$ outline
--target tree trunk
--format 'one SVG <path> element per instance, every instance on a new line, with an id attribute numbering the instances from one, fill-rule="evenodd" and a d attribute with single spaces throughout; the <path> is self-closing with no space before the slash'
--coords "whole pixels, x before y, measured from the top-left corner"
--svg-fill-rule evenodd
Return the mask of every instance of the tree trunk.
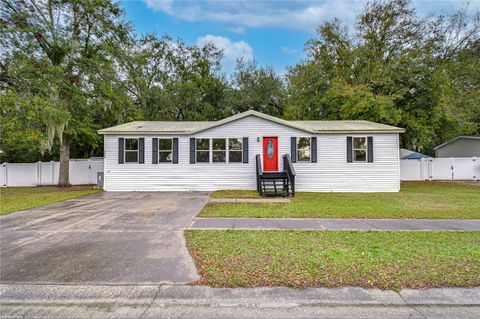
<path id="1" fill-rule="evenodd" d="M 58 186 L 61 187 L 68 187 L 70 186 L 69 177 L 69 169 L 70 147 L 70 141 L 67 135 L 63 133 L 60 149 L 60 158 L 59 179 Z"/>

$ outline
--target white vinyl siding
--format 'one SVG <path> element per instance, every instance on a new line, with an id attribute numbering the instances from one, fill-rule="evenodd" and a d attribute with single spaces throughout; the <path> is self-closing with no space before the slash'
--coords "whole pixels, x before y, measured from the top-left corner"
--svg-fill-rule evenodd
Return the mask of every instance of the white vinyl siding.
<path id="1" fill-rule="evenodd" d="M 209 191 L 223 189 L 256 189 L 255 168 L 255 156 L 262 153 L 263 136 L 278 136 L 279 170 L 283 170 L 282 155 L 291 153 L 290 137 L 300 138 L 311 134 L 253 116 L 250 116 L 239 120 L 192 135 L 179 136 L 178 149 L 179 163 L 166 170 L 158 165 L 151 164 L 152 140 L 150 136 L 134 136 L 145 137 L 145 164 L 134 164 L 126 165 L 118 164 L 118 156 L 117 141 L 119 137 L 129 137 L 124 135 L 105 135 L 105 190 L 110 191 L 186 191 L 190 190 Z M 317 163 L 299 162 L 293 164 L 296 171 L 296 191 L 331 192 L 397 192 L 400 186 L 399 177 L 398 133 L 388 133 L 368 134 L 373 136 L 375 163 L 346 163 L 346 136 L 363 136 L 367 134 L 317 134 Z M 191 138 L 211 138 L 249 137 L 249 163 L 228 163 L 228 165 L 212 164 L 189 164 L 189 140 Z M 159 138 L 171 138 L 167 136 L 154 135 Z"/>

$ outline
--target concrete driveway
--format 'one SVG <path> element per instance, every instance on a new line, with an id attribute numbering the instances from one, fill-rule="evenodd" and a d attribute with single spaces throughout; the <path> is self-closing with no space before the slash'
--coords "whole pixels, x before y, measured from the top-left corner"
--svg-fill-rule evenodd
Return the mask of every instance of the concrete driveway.
<path id="1" fill-rule="evenodd" d="M 209 199 L 208 194 L 195 192 L 104 192 L 96 194 L 19 212 L 0 217 L 1 231 L 0 280 L 4 283 L 16 282 L 41 283 L 139 284 L 184 283 L 198 279 L 195 266 L 186 248 L 183 231 Z"/>

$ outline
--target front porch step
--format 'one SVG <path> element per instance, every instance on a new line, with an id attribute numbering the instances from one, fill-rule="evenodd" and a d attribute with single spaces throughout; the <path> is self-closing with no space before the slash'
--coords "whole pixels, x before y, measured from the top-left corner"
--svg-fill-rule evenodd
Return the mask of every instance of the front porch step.
<path id="1" fill-rule="evenodd" d="M 282 172 L 274 172 L 272 173 L 268 173 L 261 176 L 261 180 L 262 196 L 289 196 L 287 175 Z"/>
<path id="2" fill-rule="evenodd" d="M 262 179 L 265 185 L 273 185 L 274 183 L 278 185 L 278 184 L 283 183 L 286 179 L 287 178 L 282 179 L 278 178 L 273 178 L 269 179 Z"/>
<path id="3" fill-rule="evenodd" d="M 265 196 L 284 196 L 295 195 L 295 172 L 291 163 L 289 155 L 287 154 L 283 156 L 284 166 L 284 171 L 267 172 L 263 172 L 262 169 L 260 154 L 256 154 L 256 174 L 257 190 L 260 195 Z"/>
<path id="4" fill-rule="evenodd" d="M 271 190 L 273 191 L 268 190 L 264 190 L 262 193 L 263 196 L 285 196 L 289 195 L 288 191 L 278 190 L 277 191 Z"/>
<path id="5" fill-rule="evenodd" d="M 282 179 L 287 178 L 287 174 L 284 172 L 264 172 L 262 175 L 262 179 Z"/>

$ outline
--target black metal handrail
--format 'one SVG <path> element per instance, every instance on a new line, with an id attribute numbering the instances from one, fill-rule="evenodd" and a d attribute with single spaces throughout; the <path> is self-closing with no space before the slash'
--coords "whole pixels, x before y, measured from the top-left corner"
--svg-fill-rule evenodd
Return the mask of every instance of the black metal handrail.
<path id="1" fill-rule="evenodd" d="M 261 180 L 261 176 L 263 175 L 263 171 L 262 171 L 260 155 L 258 153 L 256 156 L 256 176 L 257 186 L 257 190 L 260 195 L 262 195 Z"/>
<path id="2" fill-rule="evenodd" d="M 289 154 L 285 154 L 284 156 L 283 154 L 283 166 L 284 172 L 286 172 L 292 192 L 292 196 L 295 196 L 295 177 L 296 173 L 292 162 Z"/>

